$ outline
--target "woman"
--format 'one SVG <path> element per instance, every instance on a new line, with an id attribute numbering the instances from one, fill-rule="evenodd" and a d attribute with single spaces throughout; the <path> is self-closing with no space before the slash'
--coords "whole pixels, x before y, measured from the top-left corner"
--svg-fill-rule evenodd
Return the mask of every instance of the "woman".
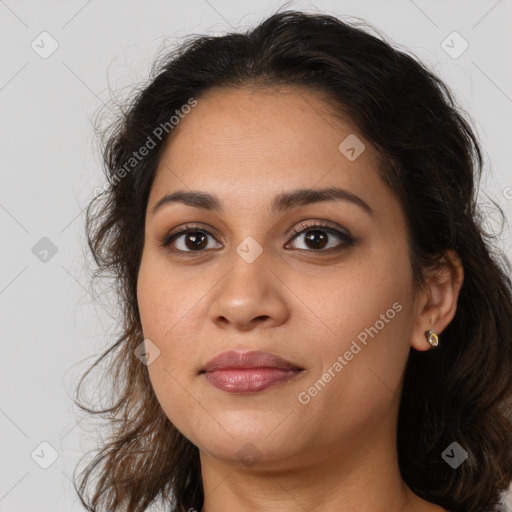
<path id="1" fill-rule="evenodd" d="M 162 61 L 149 84 L 142 89 L 108 134 L 104 149 L 108 187 L 89 205 L 87 224 L 89 243 L 99 269 L 115 277 L 124 317 L 123 333 L 96 363 L 108 357 L 114 404 L 101 410 L 84 409 L 110 418 L 114 432 L 80 476 L 77 490 L 88 511 L 141 511 L 158 502 L 173 511 L 257 510 L 470 512 L 499 510 L 501 497 L 512 479 L 511 373 L 512 299 L 508 262 L 493 246 L 493 237 L 483 230 L 476 197 L 482 159 L 478 141 L 445 85 L 422 64 L 373 35 L 330 16 L 289 11 L 276 13 L 249 33 L 191 39 Z"/>

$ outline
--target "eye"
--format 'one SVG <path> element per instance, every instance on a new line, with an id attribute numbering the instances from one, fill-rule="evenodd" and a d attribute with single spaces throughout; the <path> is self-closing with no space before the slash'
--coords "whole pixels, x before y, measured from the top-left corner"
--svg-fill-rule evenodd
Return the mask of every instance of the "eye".
<path id="1" fill-rule="evenodd" d="M 298 248 L 301 250 L 312 250 L 318 252 L 333 252 L 341 250 L 345 247 L 354 245 L 355 241 L 350 235 L 326 224 L 316 222 L 310 223 L 305 222 L 292 230 L 296 235 L 293 239 L 297 239 L 304 235 L 304 242 L 308 245 L 304 248 Z M 331 239 L 336 238 L 342 241 L 332 246 Z"/>
<path id="2" fill-rule="evenodd" d="M 176 229 L 159 241 L 161 246 L 168 248 L 172 253 L 187 253 L 200 252 L 208 247 L 208 237 L 213 237 L 208 231 L 204 230 L 197 226 L 187 224 Z M 177 248 L 171 247 L 172 244 L 176 244 Z"/>
<path id="3" fill-rule="evenodd" d="M 302 248 L 298 250 L 303 250 L 319 252 L 332 252 L 339 251 L 348 246 L 354 245 L 355 241 L 349 234 L 326 224 L 316 222 L 311 223 L 303 222 L 292 231 L 297 234 L 291 240 L 297 239 L 303 235 L 307 235 L 304 242 L 309 246 Z M 159 240 L 160 245 L 166 248 L 173 253 L 179 255 L 198 253 L 204 252 L 205 249 L 211 249 L 208 238 L 215 238 L 206 230 L 201 228 L 200 226 L 187 224 L 174 230 L 170 233 Z M 333 246 L 330 239 L 338 239 L 338 243 Z"/>

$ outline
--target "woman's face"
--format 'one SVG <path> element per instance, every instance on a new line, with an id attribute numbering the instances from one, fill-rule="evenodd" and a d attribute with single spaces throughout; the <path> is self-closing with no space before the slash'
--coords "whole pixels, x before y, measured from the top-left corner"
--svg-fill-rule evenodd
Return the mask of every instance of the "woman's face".
<path id="1" fill-rule="evenodd" d="M 353 456 L 394 441 L 402 375 L 417 323 L 405 219 L 397 199 L 379 177 L 375 149 L 353 129 L 330 116 L 324 99 L 311 91 L 292 89 L 228 89 L 209 90 L 182 120 L 163 154 L 149 197 L 145 229 L 145 241 L 138 282 L 138 302 L 147 351 L 155 356 L 148 368 L 153 388 L 168 418 L 201 452 L 202 461 L 214 459 L 249 465 L 257 461 L 264 468 L 289 467 L 315 460 Z M 246 369 L 200 373 L 214 356 L 230 350 L 266 352 L 280 357 L 303 369 L 296 372 Z M 308 193 L 334 187 L 344 192 L 326 201 L 297 201 L 282 199 L 300 188 Z M 216 208 L 208 201 L 166 201 L 153 213 L 154 206 L 166 195 L 179 191 L 214 195 Z M 166 248 L 158 242 L 184 224 L 191 226 L 191 233 L 177 235 Z M 236 387 L 252 379 L 254 388 Z M 215 378 L 228 388 L 213 386 Z M 267 387 L 255 390 L 263 382 Z"/>

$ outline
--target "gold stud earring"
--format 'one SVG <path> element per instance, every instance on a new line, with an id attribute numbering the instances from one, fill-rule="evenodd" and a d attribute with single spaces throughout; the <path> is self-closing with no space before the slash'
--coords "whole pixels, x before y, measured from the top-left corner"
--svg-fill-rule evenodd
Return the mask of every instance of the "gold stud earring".
<path id="1" fill-rule="evenodd" d="M 425 330 L 425 335 L 428 341 L 432 347 L 437 347 L 439 343 L 439 338 L 437 333 L 433 330 L 427 330 L 426 332 Z"/>

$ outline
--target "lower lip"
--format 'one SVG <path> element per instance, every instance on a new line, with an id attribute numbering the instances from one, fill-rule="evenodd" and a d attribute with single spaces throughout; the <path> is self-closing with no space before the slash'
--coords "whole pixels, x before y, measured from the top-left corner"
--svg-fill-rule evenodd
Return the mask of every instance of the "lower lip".
<path id="1" fill-rule="evenodd" d="M 232 393 L 247 393 L 261 391 L 275 385 L 289 380 L 301 373 L 301 370 L 289 370 L 274 368 L 252 368 L 248 369 L 233 369 L 217 370 L 210 372 L 206 372 L 204 375 L 207 381 L 214 386 L 224 391 Z"/>

